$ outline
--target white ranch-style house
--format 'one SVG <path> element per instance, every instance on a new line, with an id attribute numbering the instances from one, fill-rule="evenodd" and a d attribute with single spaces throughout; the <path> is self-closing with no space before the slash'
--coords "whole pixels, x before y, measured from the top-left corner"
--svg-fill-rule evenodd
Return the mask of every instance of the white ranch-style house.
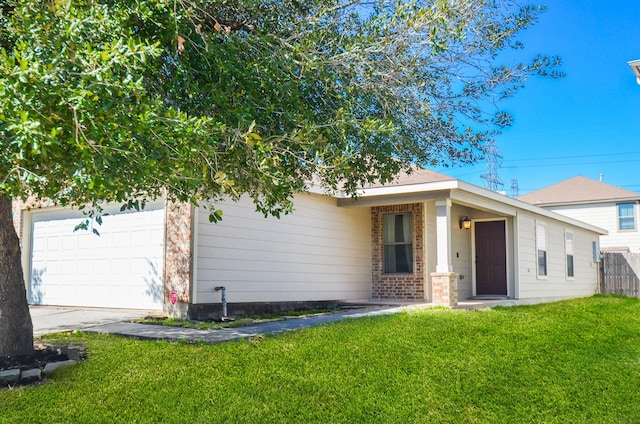
<path id="1" fill-rule="evenodd" d="M 158 309 L 173 317 L 205 317 L 220 312 L 221 292 L 215 289 L 224 286 L 231 314 L 252 310 L 269 310 L 352 301 L 430 302 L 451 307 L 464 299 L 539 299 L 552 300 L 593 295 L 598 290 L 598 237 L 607 233 L 598 227 L 429 170 L 417 170 L 389 184 L 364 188 L 355 200 L 341 193 L 328 194 L 313 186 L 307 192 L 296 195 L 294 213 L 275 219 L 258 214 L 249 199 L 215 205 L 225 211 L 221 223 L 209 223 L 207 209 L 181 204 L 153 203 L 141 212 L 118 212 L 118 207 L 105 216 L 97 237 L 89 231 L 72 231 L 82 216 L 80 211 L 58 208 L 26 209 L 16 204 L 14 210 L 15 224 L 21 237 L 27 288 L 31 304 Z"/>

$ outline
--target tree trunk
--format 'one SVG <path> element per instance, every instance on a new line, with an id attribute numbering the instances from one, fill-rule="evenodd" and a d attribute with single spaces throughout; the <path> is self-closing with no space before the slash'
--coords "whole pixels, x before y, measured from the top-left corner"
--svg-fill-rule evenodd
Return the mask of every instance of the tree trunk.
<path id="1" fill-rule="evenodd" d="M 13 224 L 12 209 L 12 203 L 10 198 L 0 193 L 0 356 L 13 356 L 32 355 L 34 351 L 33 338 L 33 327 L 28 305 L 21 261 L 21 252 L 19 239 Z"/>

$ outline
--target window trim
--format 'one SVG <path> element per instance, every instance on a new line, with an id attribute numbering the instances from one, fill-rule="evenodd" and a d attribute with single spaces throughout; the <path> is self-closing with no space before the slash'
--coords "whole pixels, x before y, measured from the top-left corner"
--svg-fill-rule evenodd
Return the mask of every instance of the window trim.
<path id="1" fill-rule="evenodd" d="M 382 231 L 382 273 L 385 275 L 413 275 L 416 269 L 415 260 L 415 219 L 413 212 L 392 212 L 383 214 L 382 215 L 381 227 Z M 385 228 L 384 224 L 386 216 L 400 216 L 398 215 L 409 216 L 411 220 L 411 236 L 409 242 L 385 242 Z M 410 246 L 411 262 L 409 263 L 410 271 L 400 272 L 387 271 L 385 261 L 385 248 L 388 246 L 406 246 Z"/>
<path id="2" fill-rule="evenodd" d="M 536 221 L 534 229 L 535 233 L 535 247 L 536 269 L 536 275 L 538 279 L 542 279 L 544 280 L 548 279 L 548 254 L 547 227 L 545 223 Z M 542 228 L 544 231 L 543 236 L 544 234 L 544 250 L 539 249 L 541 242 L 541 238 L 540 240 L 538 228 Z M 540 274 L 540 255 L 539 257 L 541 251 L 544 252 L 544 274 Z"/>
<path id="3" fill-rule="evenodd" d="M 575 280 L 575 244 L 574 233 L 570 231 L 565 230 L 565 272 L 567 280 Z M 571 257 L 571 267 L 569 267 L 569 257 Z M 569 246 L 571 251 L 569 254 Z M 570 245 L 569 242 L 569 237 L 570 235 Z"/>
<path id="4" fill-rule="evenodd" d="M 630 232 L 637 231 L 636 214 L 636 202 L 628 202 L 624 203 L 616 203 L 617 229 L 618 232 Z M 629 204 L 632 208 L 632 212 L 630 216 L 622 216 L 620 212 L 621 212 L 620 207 L 623 206 L 628 206 Z M 621 228 L 621 219 L 631 219 L 633 224 L 633 228 L 624 228 L 626 229 Z"/>

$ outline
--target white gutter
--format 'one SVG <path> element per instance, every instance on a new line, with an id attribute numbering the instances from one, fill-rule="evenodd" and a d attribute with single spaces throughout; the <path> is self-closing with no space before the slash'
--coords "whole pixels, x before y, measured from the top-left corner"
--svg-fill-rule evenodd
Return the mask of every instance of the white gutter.
<path id="1" fill-rule="evenodd" d="M 640 196 L 636 197 L 614 198 L 592 200 L 555 202 L 536 203 L 533 205 L 540 207 L 572 206 L 579 205 L 606 204 L 604 203 L 626 203 L 633 202 L 638 203 L 640 200 Z"/>

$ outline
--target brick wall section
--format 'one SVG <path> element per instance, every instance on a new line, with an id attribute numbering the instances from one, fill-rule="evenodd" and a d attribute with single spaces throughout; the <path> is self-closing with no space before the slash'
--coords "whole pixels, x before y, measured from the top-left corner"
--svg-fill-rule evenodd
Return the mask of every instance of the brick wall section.
<path id="1" fill-rule="evenodd" d="M 12 203 L 12 207 L 13 223 L 15 230 L 21 242 L 22 242 L 22 234 L 23 216 L 24 210 L 23 206 L 23 202 L 19 200 L 14 200 Z"/>
<path id="2" fill-rule="evenodd" d="M 373 207 L 371 212 L 372 226 L 372 271 L 372 298 L 379 299 L 425 300 L 425 278 L 424 221 L 423 204 L 417 203 L 409 204 Z M 384 214 L 412 213 L 414 225 L 414 242 L 413 249 L 414 263 L 413 274 L 385 274 L 383 264 L 383 215 Z"/>
<path id="3" fill-rule="evenodd" d="M 458 274 L 454 273 L 431 273 L 432 287 L 432 301 L 433 305 L 450 307 L 458 305 Z"/>
<path id="4" fill-rule="evenodd" d="M 175 308 L 184 309 L 190 300 L 190 294 L 192 274 L 192 219 L 195 212 L 191 205 L 187 203 L 167 202 L 165 210 L 165 226 L 164 297 L 165 310 L 171 308 L 170 297 L 171 290 L 177 292 L 178 298 Z"/>
<path id="5" fill-rule="evenodd" d="M 32 198 L 30 198 L 25 201 L 19 200 L 13 200 L 12 204 L 13 224 L 17 234 L 22 244 L 22 237 L 23 236 L 24 218 L 25 211 L 35 208 L 40 208 L 49 206 L 53 206 L 49 201 L 41 202 L 36 201 Z"/>

